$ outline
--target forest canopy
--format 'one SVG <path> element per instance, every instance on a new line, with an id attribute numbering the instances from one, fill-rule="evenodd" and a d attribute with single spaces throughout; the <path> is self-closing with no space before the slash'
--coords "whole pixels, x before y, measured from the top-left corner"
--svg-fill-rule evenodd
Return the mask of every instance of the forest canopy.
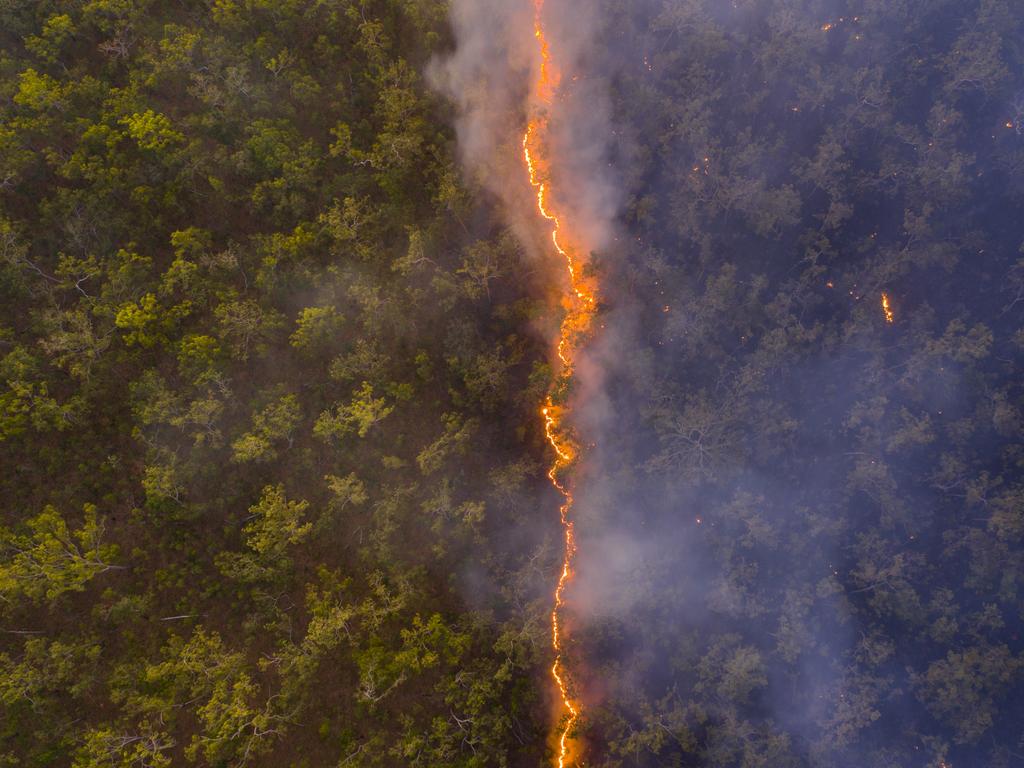
<path id="1" fill-rule="evenodd" d="M 0 0 L 0 766 L 89 768 L 397 766 L 447 768 L 549 765 L 552 758 L 551 597 L 562 563 L 559 498 L 546 476 L 552 452 L 538 411 L 559 376 L 549 331 L 559 314 L 538 249 L 497 189 L 529 180 L 483 179 L 468 168 L 457 106 L 437 84 L 437 64 L 467 44 L 453 18 L 467 0 Z M 585 712 L 574 731 L 589 767 L 1007 768 L 1024 762 L 1024 549 L 1024 391 L 1019 365 L 1024 344 L 1024 20 L 1011 0 L 547 0 L 565 35 L 585 16 L 593 35 L 564 89 L 601 86 L 609 113 L 585 128 L 602 134 L 601 171 L 620 195 L 609 229 L 616 235 L 590 262 L 603 291 L 585 365 L 603 371 L 577 418 L 587 457 L 577 472 L 577 567 L 567 595 L 567 665 Z M 524 125 L 507 125 L 502 140 L 518 151 Z M 510 54 L 496 45 L 483 52 L 488 64 Z"/>

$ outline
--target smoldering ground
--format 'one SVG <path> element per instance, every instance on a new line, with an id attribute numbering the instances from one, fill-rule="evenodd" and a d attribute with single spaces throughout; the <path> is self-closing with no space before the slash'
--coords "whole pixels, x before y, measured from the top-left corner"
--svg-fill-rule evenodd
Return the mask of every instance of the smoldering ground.
<path id="1" fill-rule="evenodd" d="M 1021 567 L 1015 442 L 1020 430 L 1018 313 L 1011 297 L 1019 238 L 1008 225 L 1021 201 L 1015 175 L 1024 157 L 1011 108 L 1022 71 L 1009 4 L 771 2 L 722 4 L 697 2 L 548 4 L 555 24 L 587 21 L 572 53 L 586 87 L 568 78 L 562 172 L 575 183 L 559 186 L 559 202 L 593 230 L 605 306 L 598 332 L 580 366 L 574 416 L 588 454 L 577 472 L 579 554 L 570 596 L 570 665 L 590 711 L 583 728 L 592 764 L 638 764 L 877 766 L 1010 765 L 1016 758 L 1020 643 L 1018 577 Z M 529 8 L 458 2 L 454 11 L 459 48 L 438 71 L 460 110 L 459 135 L 467 168 L 501 196 L 520 232 L 534 227 L 528 191 L 511 193 L 527 91 Z M 896 320 L 888 325 L 878 302 L 881 291 L 893 296 Z"/>

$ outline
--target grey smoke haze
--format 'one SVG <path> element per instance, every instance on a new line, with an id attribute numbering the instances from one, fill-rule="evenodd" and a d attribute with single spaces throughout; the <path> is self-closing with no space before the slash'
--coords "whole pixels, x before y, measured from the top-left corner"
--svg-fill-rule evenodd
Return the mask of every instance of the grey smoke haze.
<path id="1" fill-rule="evenodd" d="M 538 215 L 534 191 L 529 186 L 522 151 L 522 137 L 530 114 L 539 107 L 535 86 L 541 64 L 534 33 L 534 4 L 529 0 L 455 0 L 451 15 L 456 44 L 453 54 L 431 66 L 432 86 L 449 96 L 455 105 L 459 152 L 468 180 L 499 198 L 509 224 L 557 282 L 565 280 L 564 264 L 550 246 L 550 225 Z M 543 18 L 555 65 L 561 76 L 560 91 L 550 112 L 549 156 L 552 160 L 551 200 L 573 242 L 592 254 L 596 269 L 605 270 L 614 253 L 617 219 L 625 195 L 609 156 L 612 142 L 609 59 L 602 54 L 603 12 L 597 0 L 546 0 Z M 614 412 L 603 388 L 604 367 L 610 362 L 587 352 L 579 361 L 573 419 L 588 442 L 600 443 L 604 429 L 615 429 Z M 600 332 L 603 346 L 619 335 L 606 325 Z M 631 549 L 625 541 L 617 550 L 624 558 Z"/>
<path id="2" fill-rule="evenodd" d="M 564 90 L 552 118 L 556 206 L 596 255 L 605 299 L 600 332 L 579 362 L 574 417 L 589 452 L 577 475 L 577 576 L 571 587 L 570 660 L 592 712 L 587 734 L 596 766 L 635 735 L 634 765 L 915 767 L 1010 765 L 1020 704 L 995 682 L 968 680 L 985 693 L 959 713 L 934 682 L 963 653 L 1019 646 L 1020 601 L 996 572 L 1019 556 L 992 537 L 984 506 L 959 487 L 1012 453 L 1000 386 L 1019 358 L 1014 319 L 984 296 L 989 279 L 1000 283 L 1016 256 L 1020 235 L 1005 226 L 1020 203 L 1015 102 L 1021 71 L 1010 4 L 998 1 L 951 3 L 810 0 L 547 2 L 550 35 L 563 63 Z M 472 178 L 503 200 L 510 222 L 533 250 L 546 245 L 520 165 L 520 141 L 536 62 L 529 2 L 454 4 L 458 50 L 435 70 L 437 83 L 458 105 L 461 155 Z M 989 696 L 1004 709 L 982 732 L 993 743 L 967 742 L 955 722 L 969 720 Z M 970 360 L 990 360 L 978 321 L 1003 335 L 999 364 L 969 374 Z M 898 322 L 888 329 L 876 301 L 883 289 L 896 295 Z M 950 457 L 1000 418 L 994 433 L 978 437 L 971 469 Z M 1004 616 L 985 630 L 979 617 L 998 601 Z M 973 333 L 976 345 L 960 352 L 958 339 Z M 971 254 L 954 268 L 958 249 Z"/>
<path id="3" fill-rule="evenodd" d="M 510 186 L 508 182 L 515 164 L 516 125 L 521 124 L 528 75 L 533 66 L 530 6 L 525 2 L 477 2 L 459 0 L 452 3 L 451 20 L 457 46 L 448 58 L 434 61 L 429 72 L 432 86 L 449 97 L 455 105 L 459 155 L 471 179 L 501 197 Z"/>
<path id="4" fill-rule="evenodd" d="M 540 58 L 534 32 L 534 6 L 530 0 L 454 0 L 451 15 L 456 47 L 449 57 L 434 62 L 430 72 L 432 86 L 452 99 L 457 111 L 456 123 L 459 151 L 468 179 L 500 198 L 510 223 L 529 249 L 548 248 L 548 227 L 539 217 L 523 164 L 522 139 L 529 113 L 538 106 L 534 85 L 539 74 Z M 548 0 L 544 7 L 544 21 L 556 65 L 562 76 L 561 91 L 551 112 L 550 156 L 557 159 L 553 164 L 552 201 L 565 218 L 573 236 L 585 251 L 606 249 L 612 242 L 614 225 L 623 197 L 607 156 L 611 136 L 608 82 L 600 58 L 594 58 L 601 14 L 596 0 Z"/>

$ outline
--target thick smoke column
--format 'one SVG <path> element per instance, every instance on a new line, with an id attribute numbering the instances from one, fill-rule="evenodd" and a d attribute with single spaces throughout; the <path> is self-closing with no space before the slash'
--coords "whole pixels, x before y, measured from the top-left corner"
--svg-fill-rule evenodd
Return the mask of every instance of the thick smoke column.
<path id="1" fill-rule="evenodd" d="M 523 17 L 517 7 L 501 10 L 474 3 L 457 3 L 453 15 L 460 48 L 441 70 L 441 81 L 460 106 L 459 133 L 464 161 L 502 199 L 514 225 L 540 256 L 553 256 L 562 263 L 561 290 L 564 313 L 554 347 L 559 372 L 541 412 L 545 436 L 555 455 L 547 477 L 565 500 L 559 511 L 564 535 L 563 562 L 555 589 L 551 616 L 552 676 L 565 712 L 558 737 L 558 767 L 563 768 L 573 751 L 568 741 L 580 717 L 581 707 L 564 657 L 566 590 L 573 577 L 575 550 L 574 469 L 585 457 L 574 429 L 574 412 L 587 409 L 592 394 L 600 388 L 591 368 L 578 395 L 570 395 L 578 380 L 577 361 L 595 326 L 599 292 L 593 253 L 609 243 L 615 196 L 603 171 L 605 111 L 600 82 L 580 75 L 591 32 L 577 23 L 594 15 L 565 3 L 550 13 L 544 0 L 534 0 L 529 26 L 532 48 L 525 57 L 530 75 L 529 88 L 516 90 L 517 68 L 524 59 L 519 31 Z M 516 184 L 506 182 L 511 167 L 505 155 L 509 125 L 522 124 L 521 161 L 534 201 L 520 199 Z M 492 51 L 496 46 L 505 53 L 504 66 L 480 62 L 480 54 Z M 536 241 L 538 223 L 550 236 Z M 495 28 L 495 20 L 507 22 Z"/>
<path id="2" fill-rule="evenodd" d="M 541 56 L 534 33 L 535 8 L 531 0 L 453 0 L 451 18 L 457 46 L 449 58 L 436 62 L 431 72 L 433 86 L 451 98 L 457 109 L 456 123 L 460 157 L 470 179 L 502 199 L 507 217 L 531 251 L 538 245 L 538 234 L 546 239 L 541 222 L 536 221 L 534 200 L 522 162 L 522 135 L 530 110 L 544 101 L 537 87 L 541 74 Z M 608 87 L 599 58 L 595 56 L 601 15 L 596 0 L 549 0 L 543 4 L 543 21 L 549 48 L 563 79 L 553 102 L 545 107 L 550 126 L 548 153 L 552 161 L 554 205 L 572 222 L 571 235 L 581 254 L 607 249 L 613 240 L 613 223 L 622 199 L 608 164 L 608 146 L 611 133 Z"/>

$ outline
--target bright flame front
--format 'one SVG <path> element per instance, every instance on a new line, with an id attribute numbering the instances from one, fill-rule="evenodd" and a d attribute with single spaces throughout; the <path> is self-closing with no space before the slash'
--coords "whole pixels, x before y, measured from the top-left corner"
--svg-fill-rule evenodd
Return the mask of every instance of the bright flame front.
<path id="1" fill-rule="evenodd" d="M 539 76 L 534 86 L 535 102 L 523 140 L 523 152 L 530 183 L 535 190 L 538 213 L 551 225 L 551 240 L 554 250 L 566 264 L 569 288 L 563 302 L 566 312 L 560 328 L 556 349 L 562 368 L 553 390 L 561 390 L 573 377 L 576 354 L 593 324 L 597 303 L 596 288 L 584 274 L 584 264 L 580 262 L 564 230 L 562 219 L 553 208 L 550 199 L 549 161 L 545 155 L 549 128 L 549 113 L 557 94 L 561 78 L 553 59 L 543 23 L 544 0 L 535 0 L 534 31 L 540 58 Z M 565 768 L 570 752 L 569 738 L 580 717 L 580 704 L 573 696 L 563 658 L 563 640 L 561 620 L 566 588 L 572 577 L 576 545 L 574 527 L 571 515 L 574 499 L 571 489 L 561 478 L 562 473 L 574 463 L 578 454 L 578 447 L 565 428 L 566 409 L 550 394 L 542 410 L 546 437 L 554 452 L 555 459 L 548 473 L 549 479 L 565 500 L 559 509 L 564 536 L 563 564 L 554 594 L 554 604 L 551 615 L 551 634 L 554 659 L 551 672 L 565 710 L 565 717 L 558 738 L 558 767 Z"/>

